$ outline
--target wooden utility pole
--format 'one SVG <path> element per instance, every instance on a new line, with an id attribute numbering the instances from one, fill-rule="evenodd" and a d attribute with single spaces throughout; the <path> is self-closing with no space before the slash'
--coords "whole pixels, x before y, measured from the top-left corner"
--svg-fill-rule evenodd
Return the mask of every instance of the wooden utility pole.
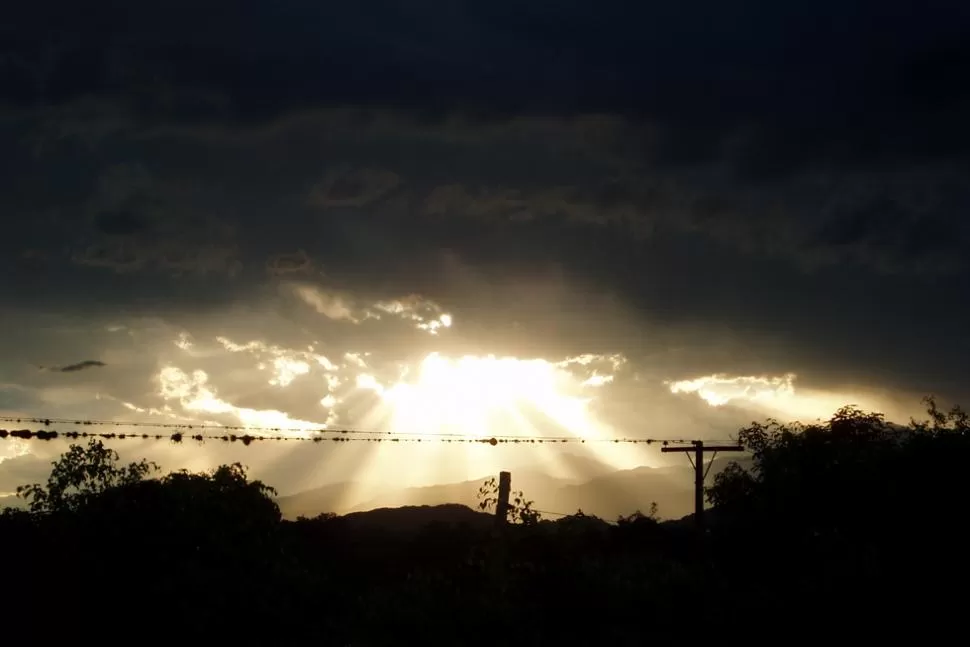
<path id="1" fill-rule="evenodd" d="M 661 448 L 662 453 L 686 453 L 695 470 L 695 524 L 699 535 L 702 539 L 705 535 L 704 512 L 704 485 L 707 473 L 710 467 L 710 462 L 705 469 L 704 460 L 704 452 L 713 452 L 712 461 L 720 451 L 728 452 L 745 451 L 742 445 L 726 445 L 704 446 L 703 441 L 695 440 L 690 447 L 672 447 L 666 446 Z M 691 460 L 690 452 L 695 454 Z"/>
<path id="2" fill-rule="evenodd" d="M 507 517 L 509 505 L 509 500 L 511 488 L 511 472 L 501 471 L 499 477 L 498 495 L 496 505 L 495 517 L 496 527 L 503 527 L 507 522 Z"/>

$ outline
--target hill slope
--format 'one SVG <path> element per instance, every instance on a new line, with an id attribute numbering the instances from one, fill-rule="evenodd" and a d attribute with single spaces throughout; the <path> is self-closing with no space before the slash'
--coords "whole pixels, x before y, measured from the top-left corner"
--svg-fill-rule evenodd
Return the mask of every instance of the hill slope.
<path id="1" fill-rule="evenodd" d="M 693 512 L 694 471 L 685 460 L 685 465 L 655 468 L 641 467 L 629 470 L 611 471 L 596 463 L 573 464 L 573 472 L 578 476 L 556 478 L 538 470 L 515 472 L 512 478 L 513 491 L 522 490 L 538 510 L 566 514 L 582 509 L 585 513 L 611 519 L 639 510 L 647 512 L 652 502 L 657 502 L 661 518 L 676 519 Z M 279 498 L 278 502 L 285 517 L 292 519 L 299 515 L 312 516 L 324 512 L 343 514 L 383 508 L 398 508 L 412 506 L 433 506 L 450 503 L 478 510 L 477 492 L 486 477 L 474 480 L 423 487 L 407 488 L 373 497 L 361 503 L 341 509 L 340 502 L 344 501 L 350 485 L 333 485 Z M 714 475 L 733 459 L 721 458 L 713 463 L 707 480 L 710 484 Z"/>
<path id="2" fill-rule="evenodd" d="M 450 526 L 468 525 L 470 527 L 483 529 L 490 527 L 493 522 L 492 516 L 458 504 L 444 504 L 432 506 L 407 506 L 396 508 L 382 508 L 366 511 L 350 513 L 339 518 L 340 522 L 356 530 L 413 533 L 421 530 L 432 524 Z"/>

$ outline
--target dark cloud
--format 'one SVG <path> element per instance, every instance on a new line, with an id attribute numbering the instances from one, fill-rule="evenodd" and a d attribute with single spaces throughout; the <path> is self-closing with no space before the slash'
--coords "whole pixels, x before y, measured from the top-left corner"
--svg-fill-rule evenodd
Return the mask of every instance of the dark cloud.
<path id="1" fill-rule="evenodd" d="M 130 211 L 111 211 L 100 214 L 97 218 L 97 228 L 103 233 L 109 235 L 118 235 L 120 236 L 131 235 L 148 228 L 148 225 L 141 217 Z"/>
<path id="2" fill-rule="evenodd" d="M 144 118 L 174 118 L 184 121 L 270 118 L 312 105 L 395 105 L 432 120 L 457 110 L 486 120 L 522 114 L 622 113 L 663 123 L 664 159 L 689 161 L 714 154 L 727 131 L 741 128 L 752 134 L 747 158 L 762 160 L 750 167 L 772 172 L 768 161 L 856 161 L 893 154 L 961 153 L 968 136 L 959 116 L 967 98 L 965 87 L 968 11 L 957 2 L 918 3 L 913 0 L 795 3 L 781 5 L 760 0 L 725 5 L 707 0 L 674 5 L 570 2 L 527 9 L 510 2 L 409 3 L 407 7 L 379 0 L 325 8 L 295 3 L 217 3 L 201 14 L 186 3 L 149 2 L 129 7 L 110 2 L 83 12 L 66 3 L 44 2 L 11 16 L 4 60 L 3 98 L 21 105 L 62 102 L 85 96 L 121 96 Z"/>
<path id="3" fill-rule="evenodd" d="M 336 361 L 348 352 L 372 352 L 370 370 L 382 380 L 431 351 L 560 359 L 585 353 L 621 353 L 630 359 L 629 375 L 603 388 L 600 414 L 622 428 L 721 434 L 752 413 L 742 407 L 712 409 L 692 395 L 672 394 L 664 382 L 717 373 L 748 376 L 797 374 L 796 389 L 881 389 L 895 399 L 931 391 L 957 399 L 967 393 L 968 278 L 970 134 L 966 117 L 970 11 L 959 3 L 878 2 L 806 3 L 558 3 L 528 7 L 506 2 L 393 3 L 370 0 L 336 7 L 295 3 L 215 3 L 202 12 L 184 2 L 103 3 L 95 8 L 52 2 L 32 3 L 8 18 L 0 52 L 0 253 L 4 410 L 117 417 L 180 404 L 159 395 L 158 375 L 166 367 L 205 372 L 217 397 L 236 407 L 284 411 L 292 417 L 322 422 L 332 413 L 320 403 L 328 394 L 345 398 L 337 416 L 354 421 L 373 406 L 374 394 L 331 385 L 319 364 L 284 388 L 269 384 L 273 358 L 308 350 Z M 67 356 L 102 358 L 112 370 L 91 373 L 67 391 L 31 368 Z M 426 328 L 443 312 L 454 325 L 434 336 Z M 262 349 L 229 352 L 217 338 Z M 194 344 L 191 352 L 175 344 L 183 333 Z"/>
<path id="4" fill-rule="evenodd" d="M 963 349 L 957 332 L 970 318 L 962 303 L 952 303 L 946 318 L 924 318 L 916 304 L 938 301 L 965 290 L 968 192 L 952 162 L 860 171 L 832 169 L 756 185 L 736 182 L 723 162 L 688 171 L 676 166 L 643 167 L 639 156 L 623 149 L 624 135 L 640 129 L 626 118 L 548 120 L 532 117 L 492 125 L 483 133 L 469 123 L 423 124 L 396 112 L 373 113 L 355 128 L 347 113 L 322 111 L 284 119 L 265 127 L 129 128 L 101 141 L 89 160 L 110 159 L 91 174 L 87 192 L 54 201 L 46 187 L 37 187 L 37 203 L 26 206 L 4 266 L 19 280 L 3 285 L 9 300 L 49 310 L 69 308 L 189 319 L 249 302 L 277 308 L 306 327 L 320 314 L 278 284 L 292 279 L 376 301 L 418 293 L 446 305 L 460 323 L 453 332 L 476 346 L 535 352 L 630 349 L 657 338 L 656 327 L 704 327 L 717 338 L 741 330 L 753 340 L 785 338 L 787 349 L 768 363 L 780 372 L 825 361 L 824 373 L 844 371 L 859 380 L 909 380 L 910 367 L 935 357 L 939 374 L 923 383 L 926 390 L 955 389 Z M 54 148 L 32 163 L 50 174 L 71 157 Z M 105 214 L 129 214 L 106 227 Z M 711 368 L 730 371 L 727 359 Z M 24 259 L 24 249 L 44 252 Z"/>
<path id="5" fill-rule="evenodd" d="M 106 363 L 96 360 L 86 360 L 84 361 L 59 367 L 41 367 L 45 370 L 64 373 L 69 373 L 78 372 L 94 368 L 105 367 Z"/>

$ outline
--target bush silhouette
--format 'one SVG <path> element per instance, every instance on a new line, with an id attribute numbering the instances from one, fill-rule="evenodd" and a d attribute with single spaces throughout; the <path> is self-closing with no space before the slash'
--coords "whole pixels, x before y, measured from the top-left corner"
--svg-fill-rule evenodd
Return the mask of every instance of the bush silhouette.
<path id="1" fill-rule="evenodd" d="M 52 463 L 52 470 L 46 485 L 34 484 L 18 487 L 17 494 L 26 500 L 31 511 L 39 513 L 48 513 L 76 509 L 111 488 L 138 482 L 158 469 L 157 465 L 144 460 L 122 467 L 118 466 L 119 457 L 116 451 L 105 448 L 101 440 L 91 440 L 86 448 L 74 444 L 59 460 Z"/>
<path id="2" fill-rule="evenodd" d="M 887 609 L 906 608 L 882 634 L 898 633 L 909 621 L 927 637 L 959 619 L 959 596 L 947 595 L 969 572 L 963 548 L 963 461 L 970 444 L 968 417 L 959 407 L 944 411 L 927 399 L 927 419 L 902 426 L 889 423 L 880 415 L 845 406 L 826 421 L 807 425 L 760 421 L 740 430 L 739 439 L 752 453 L 749 469 L 733 463 L 717 475 L 707 493 L 712 503 L 708 552 L 695 552 L 691 524 L 657 521 L 655 508 L 609 522 L 579 512 L 554 521 L 541 521 L 523 492 L 513 494 L 512 522 L 501 536 L 491 532 L 492 524 L 451 523 L 455 510 L 415 532 L 397 532 L 331 514 L 283 521 L 271 487 L 250 479 L 241 464 L 225 465 L 206 473 L 179 471 L 158 477 L 151 462 L 121 465 L 116 454 L 98 442 L 72 447 L 54 464 L 48 482 L 20 489 L 30 507 L 0 513 L 0 548 L 10 559 L 6 580 L 17 595 L 19 620 L 43 628 L 45 638 L 101 639 L 104 613 L 152 626 L 154 638 L 236 641 L 248 644 L 496 644 L 604 642 L 622 644 L 679 639 L 684 624 L 710 632 L 784 624 L 806 637 L 855 630 L 877 637 Z M 485 510 L 496 493 L 493 481 L 481 489 Z M 399 513 L 374 516 L 392 523 Z"/>

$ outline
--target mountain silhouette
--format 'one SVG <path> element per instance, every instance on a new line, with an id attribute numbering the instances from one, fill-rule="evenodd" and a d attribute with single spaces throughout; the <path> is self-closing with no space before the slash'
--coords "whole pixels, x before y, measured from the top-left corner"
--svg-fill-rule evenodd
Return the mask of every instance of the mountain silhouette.
<path id="1" fill-rule="evenodd" d="M 586 514 L 611 519 L 638 509 L 646 513 L 652 502 L 657 502 L 659 517 L 667 519 L 678 519 L 693 512 L 694 469 L 687 462 L 682 466 L 642 467 L 626 470 L 616 470 L 596 460 L 570 454 L 565 460 L 557 461 L 556 467 L 544 466 L 512 472 L 512 491 L 523 491 L 526 497 L 534 502 L 535 510 L 569 515 L 580 509 Z M 347 514 L 371 510 L 455 504 L 478 510 L 478 489 L 490 475 L 483 475 L 479 478 L 460 482 L 388 491 L 361 502 L 344 507 L 351 484 L 334 484 L 278 498 L 277 502 L 285 518 L 293 519 L 300 515 L 310 517 L 323 513 Z M 745 463 L 748 459 L 731 457 L 712 461 L 707 483 L 726 465 L 733 460 Z"/>
<path id="2" fill-rule="evenodd" d="M 351 482 L 340 482 L 302 491 L 289 495 L 278 497 L 277 502 L 284 517 L 288 519 L 295 519 L 301 516 L 312 517 L 322 513 L 334 513 L 343 514 L 355 508 L 352 497 L 354 492 L 358 490 L 358 484 Z M 372 508 L 380 506 L 369 506 Z"/>
<path id="3" fill-rule="evenodd" d="M 466 525 L 472 528 L 483 529 L 490 527 L 493 522 L 493 516 L 459 504 L 443 504 L 431 506 L 407 506 L 396 508 L 384 508 L 352 513 L 339 517 L 339 523 L 355 531 L 376 531 L 398 533 L 411 533 L 418 532 L 432 526 L 456 527 Z"/>

